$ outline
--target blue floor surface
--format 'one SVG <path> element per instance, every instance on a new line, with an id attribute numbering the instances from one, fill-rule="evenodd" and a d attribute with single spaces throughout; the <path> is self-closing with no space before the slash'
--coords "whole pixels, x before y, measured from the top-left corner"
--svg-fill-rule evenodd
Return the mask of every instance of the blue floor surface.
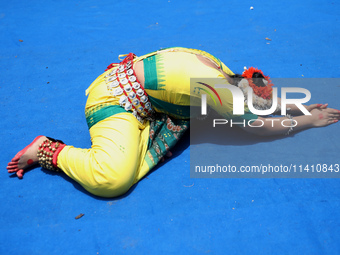
<path id="1" fill-rule="evenodd" d="M 340 254 L 340 183 L 339 179 L 190 179 L 190 147 L 188 133 L 178 145 L 173 157 L 132 188 L 128 195 L 115 199 L 103 199 L 89 195 L 78 184 L 61 174 L 52 174 L 40 168 L 27 172 L 22 181 L 7 173 L 6 166 L 8 161 L 37 135 L 42 134 L 57 138 L 76 147 L 90 148 L 90 139 L 84 116 L 85 90 L 109 63 L 117 62 L 117 55 L 131 52 L 140 55 L 165 47 L 178 46 L 202 49 L 218 57 L 235 72 L 241 73 L 244 66 L 257 66 L 273 78 L 340 78 L 339 60 L 340 56 L 340 3 L 334 0 L 286 1 L 195 1 L 162 0 L 158 1 L 96 1 L 92 0 L 78 1 L 4 1 L 0 1 L 0 128 L 1 132 L 0 175 L 1 188 L 0 199 L 0 254 L 246 254 Z M 339 124 L 324 128 L 307 130 L 284 139 L 271 139 L 250 138 L 252 142 L 225 145 L 226 158 L 241 160 L 250 165 L 252 157 L 260 150 L 280 163 L 284 163 L 278 155 L 283 152 L 288 162 L 301 161 L 307 164 L 311 157 L 339 164 Z M 340 84 L 314 85 L 308 87 L 312 94 L 311 103 L 329 103 L 331 107 L 339 108 Z M 81 213 L 85 214 L 81 219 L 74 218 Z M 239 130 L 231 131 L 243 135 Z"/>

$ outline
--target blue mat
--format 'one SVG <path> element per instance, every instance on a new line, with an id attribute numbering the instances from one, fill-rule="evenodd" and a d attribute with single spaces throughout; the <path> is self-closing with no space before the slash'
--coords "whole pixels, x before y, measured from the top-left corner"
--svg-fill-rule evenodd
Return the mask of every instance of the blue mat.
<path id="1" fill-rule="evenodd" d="M 140 55 L 165 47 L 178 46 L 202 49 L 220 58 L 235 72 L 242 72 L 244 66 L 257 66 L 273 78 L 339 78 L 340 2 L 326 0 L 296 1 L 187 1 L 65 1 L 14 1 L 0 2 L 0 88 L 1 148 L 0 160 L 1 170 L 0 254 L 240 254 L 340 254 L 339 217 L 340 185 L 338 179 L 190 179 L 190 158 L 189 133 L 177 146 L 173 157 L 132 188 L 128 195 L 115 199 L 103 199 L 89 195 L 79 185 L 63 175 L 52 174 L 40 168 L 27 172 L 22 181 L 8 174 L 6 170 L 7 162 L 37 135 L 42 134 L 61 139 L 68 144 L 85 148 L 90 147 L 90 140 L 84 116 L 85 90 L 109 63 L 116 62 L 118 54 L 133 52 Z M 245 153 L 251 155 L 258 147 L 276 160 L 274 150 L 284 151 L 290 161 L 308 161 L 308 153 L 298 150 L 296 144 L 300 144 L 322 158 L 333 159 L 334 163 L 339 163 L 339 125 L 333 125 L 326 128 L 309 130 L 284 139 L 265 139 L 253 138 L 251 143 L 225 145 L 226 158 L 241 160 Z M 338 99 L 340 84 L 329 84 L 323 87 L 315 85 L 308 87 L 312 94 L 312 103 L 329 103 L 331 107 L 340 108 Z M 240 136 L 240 130 L 231 130 Z M 82 212 L 83 218 L 75 219 Z"/>

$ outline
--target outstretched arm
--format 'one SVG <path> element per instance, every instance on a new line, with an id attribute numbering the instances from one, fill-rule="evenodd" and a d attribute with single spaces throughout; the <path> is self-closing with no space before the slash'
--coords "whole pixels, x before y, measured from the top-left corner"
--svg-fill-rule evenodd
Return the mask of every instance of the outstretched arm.
<path id="1" fill-rule="evenodd" d="M 264 118 L 260 117 L 249 126 L 242 127 L 244 130 L 251 133 L 263 136 L 277 135 L 281 135 L 285 134 L 290 131 L 290 126 L 295 126 L 292 130 L 297 131 L 309 128 L 318 127 L 323 127 L 332 124 L 336 123 L 340 118 L 340 111 L 335 109 L 329 108 L 322 109 L 320 108 L 315 108 L 309 112 L 313 115 L 306 115 L 294 117 L 290 119 L 288 117 L 270 118 Z"/>

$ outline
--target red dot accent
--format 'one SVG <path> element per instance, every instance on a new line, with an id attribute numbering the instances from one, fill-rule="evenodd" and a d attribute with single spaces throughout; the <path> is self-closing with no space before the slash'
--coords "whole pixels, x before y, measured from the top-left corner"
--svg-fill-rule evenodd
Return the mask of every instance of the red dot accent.
<path id="1" fill-rule="evenodd" d="M 27 162 L 28 166 L 29 165 L 33 164 L 33 160 L 31 159 L 30 158 Z"/>

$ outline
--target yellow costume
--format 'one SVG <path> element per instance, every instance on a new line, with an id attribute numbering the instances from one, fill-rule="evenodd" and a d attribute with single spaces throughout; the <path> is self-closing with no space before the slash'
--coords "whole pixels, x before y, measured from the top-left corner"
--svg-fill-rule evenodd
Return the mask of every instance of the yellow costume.
<path id="1" fill-rule="evenodd" d="M 206 52 L 182 48 L 170 48 L 134 58 L 132 62 L 143 61 L 145 81 L 144 88 L 155 111 L 167 114 L 172 118 L 167 118 L 163 115 L 154 121 L 136 119 L 133 114 L 122 107 L 121 96 L 115 96 L 112 92 L 112 87 L 108 81 L 118 66 L 105 72 L 96 79 L 87 90 L 88 98 L 85 109 L 86 118 L 89 125 L 92 144 L 91 149 L 81 149 L 68 146 L 62 149 L 57 159 L 57 166 L 70 177 L 80 183 L 87 191 L 98 196 L 111 197 L 122 195 L 135 183 L 145 176 L 158 162 L 161 156 L 165 154 L 177 141 L 189 124 L 190 112 L 190 95 L 199 97 L 199 95 L 190 84 L 190 78 L 214 78 L 221 77 L 220 83 L 229 84 L 219 70 L 205 65 L 197 58 L 196 54 L 208 58 L 222 70 L 229 75 L 234 75 L 225 65 L 216 58 Z M 225 118 L 232 118 L 232 95 L 228 90 L 216 89 L 224 104 L 216 104 L 212 98 L 208 99 L 208 104 Z M 246 119 L 257 118 L 246 109 L 246 114 L 240 117 Z"/>
<path id="2" fill-rule="evenodd" d="M 210 87 L 214 88 L 216 84 L 230 85 L 221 72 L 222 70 L 231 77 L 235 74 L 219 60 L 208 53 L 198 50 L 183 48 L 170 48 L 140 57 L 136 61 L 143 59 L 144 66 L 145 82 L 144 87 L 155 110 L 161 112 L 165 113 L 180 119 L 186 119 L 190 118 L 190 106 L 200 106 L 201 90 L 206 88 L 203 84 L 190 84 L 192 78 L 198 78 Z M 222 88 L 215 88 L 216 93 L 219 97 L 219 103 L 215 103 L 214 97 L 208 97 L 208 105 L 216 111 L 220 115 L 227 119 L 255 119 L 258 117 L 250 113 L 248 108 L 245 104 L 245 114 L 241 116 L 233 116 L 233 98 L 230 91 Z M 204 64 L 197 58 L 197 55 L 207 58 L 216 64 L 219 68 L 219 70 Z"/>

